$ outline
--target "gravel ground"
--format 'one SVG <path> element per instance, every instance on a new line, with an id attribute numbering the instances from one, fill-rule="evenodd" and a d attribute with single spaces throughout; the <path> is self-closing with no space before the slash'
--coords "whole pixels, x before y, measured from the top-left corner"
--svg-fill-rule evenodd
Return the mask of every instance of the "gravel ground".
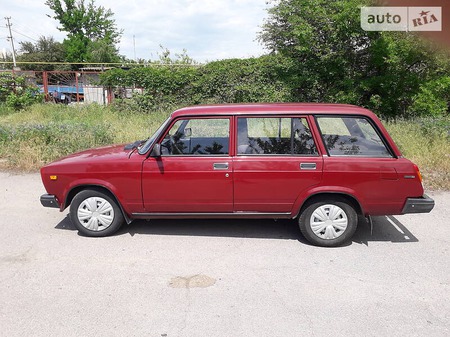
<path id="1" fill-rule="evenodd" d="M 104 238 L 88 238 L 77 235 L 65 212 L 41 207 L 38 197 L 45 192 L 38 174 L 18 175 L 0 171 L 0 336 L 228 336 L 450 336 L 450 220 L 445 215 L 450 204 L 450 192 L 429 193 L 437 201 L 433 213 L 375 218 L 373 235 L 365 222 L 359 226 L 353 241 L 349 245 L 338 248 L 320 248 L 309 245 L 302 237 L 294 221 L 242 220 L 138 221 L 124 228 L 115 236 Z"/>

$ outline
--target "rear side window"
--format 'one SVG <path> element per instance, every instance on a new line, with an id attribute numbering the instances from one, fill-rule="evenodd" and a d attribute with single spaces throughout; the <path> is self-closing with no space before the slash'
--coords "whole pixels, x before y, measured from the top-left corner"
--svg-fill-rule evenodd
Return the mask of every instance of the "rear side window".
<path id="1" fill-rule="evenodd" d="M 305 118 L 295 118 L 285 117 L 281 118 L 273 117 L 250 117 L 248 118 L 238 118 L 238 124 L 237 129 L 238 133 L 237 150 L 237 155 L 317 155 L 317 150 L 307 122 Z"/>
<path id="2" fill-rule="evenodd" d="M 318 116 L 317 120 L 322 136 L 323 142 L 327 149 L 330 156 L 354 156 L 377 157 L 392 157 L 390 152 L 374 127 L 366 118 L 360 117 Z"/>

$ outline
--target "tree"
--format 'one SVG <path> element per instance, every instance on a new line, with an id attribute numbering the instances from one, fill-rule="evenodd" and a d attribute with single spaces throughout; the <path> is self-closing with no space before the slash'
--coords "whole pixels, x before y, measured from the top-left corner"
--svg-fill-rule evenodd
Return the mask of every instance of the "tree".
<path id="1" fill-rule="evenodd" d="M 187 50 L 183 49 L 182 53 L 175 53 L 173 58 L 171 51 L 167 48 L 162 45 L 159 46 L 161 50 L 158 54 L 160 60 L 153 62 L 157 64 L 174 65 L 195 65 L 199 63 L 197 62 L 187 54 Z"/>
<path id="2" fill-rule="evenodd" d="M 20 50 L 21 54 L 18 56 L 18 60 L 22 62 L 64 62 L 65 54 L 63 44 L 55 41 L 53 37 L 40 36 L 37 42 L 34 44 L 30 42 L 20 42 Z M 25 70 L 44 70 L 49 71 L 57 69 L 62 70 L 65 68 L 54 64 L 24 64 L 20 67 Z"/>
<path id="3" fill-rule="evenodd" d="M 376 1 L 368 0 L 279 0 L 269 11 L 269 16 L 262 28 L 259 39 L 272 53 L 282 55 L 286 60 L 287 71 L 284 72 L 284 80 L 291 89 L 294 100 L 307 101 L 320 101 L 343 102 L 362 105 L 375 110 L 386 117 L 391 117 L 408 114 L 408 106 L 412 104 L 413 98 L 419 91 L 422 83 L 442 76 L 442 68 L 439 63 L 436 51 L 412 33 L 402 32 L 367 32 L 360 28 L 360 7 L 374 5 Z M 448 60 L 444 68 L 450 70 Z"/>
<path id="4" fill-rule="evenodd" d="M 67 38 L 63 42 L 66 52 L 66 60 L 70 62 L 86 62 L 92 60 L 103 62 L 119 59 L 116 43 L 119 43 L 122 31 L 118 30 L 116 26 L 112 11 L 101 6 L 95 6 L 94 0 L 90 0 L 86 5 L 85 0 L 47 0 L 45 4 L 54 12 L 54 16 L 48 16 L 58 20 L 61 25 L 58 30 L 67 32 Z"/>
<path id="5" fill-rule="evenodd" d="M 118 55 L 118 51 L 113 44 L 109 43 L 104 38 L 100 40 L 93 41 L 88 45 L 87 52 L 87 57 L 86 61 L 92 63 L 116 63 L 121 61 L 121 57 Z"/>

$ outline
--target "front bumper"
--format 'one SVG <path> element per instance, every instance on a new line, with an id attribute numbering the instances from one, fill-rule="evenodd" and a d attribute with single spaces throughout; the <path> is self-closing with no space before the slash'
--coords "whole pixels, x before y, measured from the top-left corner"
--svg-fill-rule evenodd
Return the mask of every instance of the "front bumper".
<path id="1" fill-rule="evenodd" d="M 407 199 L 402 211 L 402 214 L 413 213 L 429 213 L 434 207 L 435 203 L 433 199 L 424 194 L 421 198 L 407 198 Z"/>
<path id="2" fill-rule="evenodd" d="M 40 201 L 43 206 L 46 207 L 58 208 L 60 207 L 57 199 L 56 196 L 48 194 L 45 194 L 40 197 Z"/>

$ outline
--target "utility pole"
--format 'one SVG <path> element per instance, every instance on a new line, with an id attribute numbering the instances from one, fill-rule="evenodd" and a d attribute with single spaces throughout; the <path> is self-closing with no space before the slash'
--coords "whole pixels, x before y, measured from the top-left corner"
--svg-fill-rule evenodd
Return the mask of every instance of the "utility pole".
<path id="1" fill-rule="evenodd" d="M 133 40 L 134 54 L 134 58 L 135 62 L 137 62 L 136 53 L 136 48 L 135 39 L 135 35 L 133 35 Z"/>
<path id="2" fill-rule="evenodd" d="M 14 43 L 11 28 L 12 24 L 10 22 L 11 17 L 5 17 L 5 18 L 7 21 L 7 26 L 9 30 L 9 34 L 11 34 L 6 38 L 10 39 L 12 47 L 13 65 L 14 68 L 16 68 L 16 64 L 15 51 Z"/>

